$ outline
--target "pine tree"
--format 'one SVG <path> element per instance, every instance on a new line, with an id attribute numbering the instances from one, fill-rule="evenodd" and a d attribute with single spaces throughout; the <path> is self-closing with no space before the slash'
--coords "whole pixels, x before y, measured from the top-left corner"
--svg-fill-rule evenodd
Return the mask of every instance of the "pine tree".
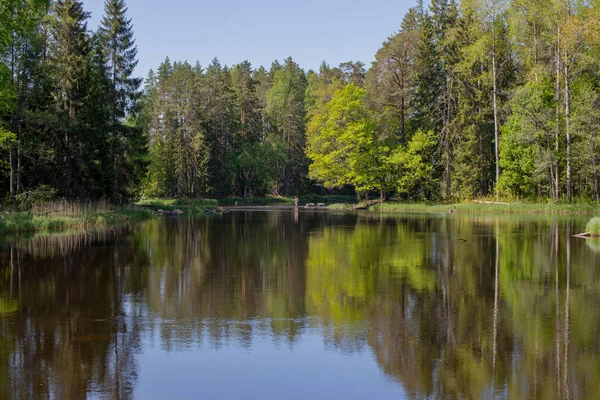
<path id="1" fill-rule="evenodd" d="M 419 30 L 417 12 L 414 8 L 408 12 L 403 21 L 401 30 L 386 41 L 376 55 L 376 60 L 367 74 L 366 84 L 370 106 L 378 116 L 380 128 L 384 136 L 400 143 L 405 143 L 412 133 L 410 115 L 412 111 L 410 107 L 414 94 L 414 82 L 416 73 L 415 62 L 419 37 Z"/>

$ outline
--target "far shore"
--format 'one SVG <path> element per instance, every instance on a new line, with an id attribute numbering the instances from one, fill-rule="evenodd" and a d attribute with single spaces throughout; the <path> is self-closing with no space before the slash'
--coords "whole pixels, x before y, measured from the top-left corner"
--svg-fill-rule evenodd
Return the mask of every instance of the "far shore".
<path id="1" fill-rule="evenodd" d="M 224 213 L 235 210 L 263 210 L 267 209 L 282 210 L 294 209 L 294 198 L 277 197 L 257 198 L 201 199 L 145 199 L 126 206 L 109 206 L 105 204 L 96 208 L 76 203 L 67 203 L 66 211 L 63 203 L 59 208 L 55 204 L 38 206 L 36 211 L 0 212 L 0 235 L 43 232 L 59 232 L 69 229 L 79 229 L 83 230 L 119 227 L 131 222 L 137 222 L 163 215 L 172 215 L 176 210 L 178 215 L 189 216 Z M 364 212 L 395 213 L 435 213 L 487 215 L 536 215 L 587 216 L 600 215 L 600 205 L 587 203 L 561 204 L 521 203 L 503 203 L 492 201 L 477 201 L 453 204 L 406 203 L 393 201 L 375 203 L 357 203 L 352 196 L 300 196 L 298 209 L 345 211 L 359 209 Z"/>
<path id="2" fill-rule="evenodd" d="M 373 205 L 367 208 L 370 211 L 402 213 L 410 212 L 433 213 L 447 213 L 494 214 L 498 215 L 505 214 L 564 215 L 600 215 L 600 205 L 584 203 L 558 204 L 528 203 L 505 203 L 501 204 L 497 202 L 471 202 L 447 204 L 407 203 L 391 201 Z M 345 204 L 332 204 L 327 208 L 340 210 L 357 208 L 355 204 Z"/>

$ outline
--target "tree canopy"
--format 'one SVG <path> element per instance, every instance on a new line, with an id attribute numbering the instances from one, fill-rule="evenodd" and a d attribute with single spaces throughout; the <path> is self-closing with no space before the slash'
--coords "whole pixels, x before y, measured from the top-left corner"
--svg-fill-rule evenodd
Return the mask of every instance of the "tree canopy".
<path id="1" fill-rule="evenodd" d="M 434 0 L 427 8 L 420 1 L 398 21 L 399 30 L 385 40 L 368 69 L 361 61 L 347 61 L 336 67 L 323 62 L 318 71 L 305 70 L 290 57 L 269 67 L 253 66 L 247 60 L 227 67 L 215 59 L 208 65 L 168 59 L 148 74 L 143 87 L 135 72 L 138 57 L 133 26 L 125 0 L 105 0 L 105 12 L 97 31 L 89 31 L 88 16 L 80 0 L 7 0 L 0 3 L 0 175 L 1 194 L 14 200 L 39 188 L 52 187 L 59 195 L 74 198 L 108 198 L 119 203 L 140 196 L 209 197 L 283 195 L 291 196 L 313 191 L 355 190 L 359 195 L 392 195 L 403 199 L 452 200 L 491 196 L 552 200 L 600 200 L 598 124 L 600 120 L 599 102 L 600 18 L 597 2 L 510 0 Z"/>

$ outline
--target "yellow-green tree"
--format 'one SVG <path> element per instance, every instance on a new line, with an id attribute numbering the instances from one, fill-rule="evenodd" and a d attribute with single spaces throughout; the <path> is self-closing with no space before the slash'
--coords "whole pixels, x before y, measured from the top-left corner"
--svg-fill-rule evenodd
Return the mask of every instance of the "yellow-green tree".
<path id="1" fill-rule="evenodd" d="M 377 138 L 375 121 L 364 105 L 366 90 L 358 87 L 353 84 L 349 84 L 342 89 L 335 92 L 330 102 L 318 107 L 308 125 L 308 137 L 307 154 L 312 162 L 309 168 L 309 177 L 321 181 L 328 187 L 340 187 L 347 184 L 354 185 L 357 191 L 379 190 L 383 193 L 387 189 L 389 178 L 385 157 L 389 151 L 388 147 L 381 143 Z"/>

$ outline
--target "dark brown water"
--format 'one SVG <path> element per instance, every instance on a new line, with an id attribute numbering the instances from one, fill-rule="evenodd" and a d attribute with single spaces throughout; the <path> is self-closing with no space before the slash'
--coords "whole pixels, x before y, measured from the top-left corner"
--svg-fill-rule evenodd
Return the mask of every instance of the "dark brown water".
<path id="1" fill-rule="evenodd" d="M 598 399 L 600 391 L 600 243 L 570 237 L 584 228 L 585 220 L 427 215 L 334 214 L 325 212 L 245 211 L 203 218 L 155 220 L 117 232 L 75 234 L 6 240 L 0 246 L 0 399 L 47 398 L 229 399 L 472 398 Z"/>

